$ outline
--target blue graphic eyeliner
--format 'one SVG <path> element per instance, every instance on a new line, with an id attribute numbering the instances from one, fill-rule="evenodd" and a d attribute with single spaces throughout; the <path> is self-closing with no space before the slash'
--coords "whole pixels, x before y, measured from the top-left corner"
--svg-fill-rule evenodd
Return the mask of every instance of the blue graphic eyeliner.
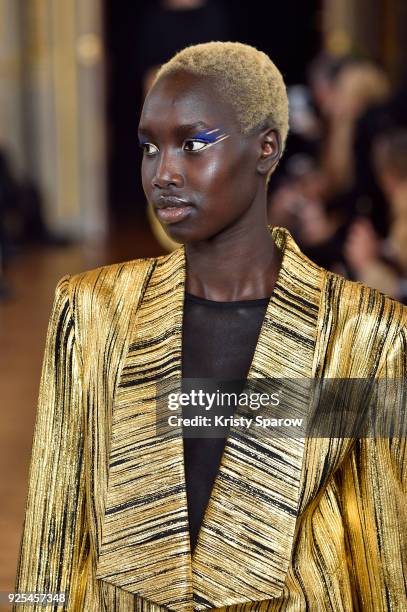
<path id="1" fill-rule="evenodd" d="M 209 129 L 201 131 L 194 135 L 189 139 L 193 140 L 195 139 L 200 140 L 207 143 L 214 143 L 223 138 L 227 135 L 219 128 L 215 128 L 213 129 Z"/>

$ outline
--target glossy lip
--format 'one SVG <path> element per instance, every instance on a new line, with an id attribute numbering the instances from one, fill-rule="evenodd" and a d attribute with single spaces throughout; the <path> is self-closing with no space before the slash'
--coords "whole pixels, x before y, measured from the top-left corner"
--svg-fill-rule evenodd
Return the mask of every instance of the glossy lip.
<path id="1" fill-rule="evenodd" d="M 191 206 L 191 202 L 179 197 L 175 196 L 165 195 L 161 195 L 154 203 L 155 209 L 162 209 L 170 207 L 174 207 L 178 208 L 182 207 Z"/>
<path id="2" fill-rule="evenodd" d="M 169 205 L 171 206 L 166 206 L 156 209 L 156 214 L 160 221 L 166 224 L 173 224 L 182 221 L 188 217 L 193 209 L 193 207 L 189 205 Z"/>

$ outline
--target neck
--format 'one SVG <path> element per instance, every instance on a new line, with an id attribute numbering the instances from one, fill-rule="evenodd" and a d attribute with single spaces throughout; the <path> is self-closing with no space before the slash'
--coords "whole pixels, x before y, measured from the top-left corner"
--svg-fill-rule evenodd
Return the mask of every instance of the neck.
<path id="1" fill-rule="evenodd" d="M 234 301 L 248 299 L 257 299 L 270 296 L 276 282 L 281 263 L 282 256 L 279 250 L 275 245 L 267 226 L 266 217 L 262 223 L 255 223 L 243 221 L 235 224 L 209 240 L 189 244 L 185 246 L 186 260 L 186 290 L 190 293 L 208 299 L 223 301 Z"/>

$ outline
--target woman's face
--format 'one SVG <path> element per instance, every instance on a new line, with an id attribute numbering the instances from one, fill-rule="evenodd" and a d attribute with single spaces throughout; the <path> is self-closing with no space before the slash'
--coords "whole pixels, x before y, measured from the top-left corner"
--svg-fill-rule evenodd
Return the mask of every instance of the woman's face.
<path id="1" fill-rule="evenodd" d="M 216 82 L 210 78 L 199 77 L 186 72 L 178 72 L 159 79 L 146 97 L 139 124 L 139 139 L 144 150 L 142 166 L 142 183 L 147 198 L 168 235 L 177 242 L 184 243 L 206 240 L 216 235 L 232 225 L 250 208 L 260 187 L 264 190 L 264 181 L 257 170 L 258 158 L 262 151 L 259 136 L 247 136 L 240 133 L 233 108 L 219 98 L 216 92 Z"/>

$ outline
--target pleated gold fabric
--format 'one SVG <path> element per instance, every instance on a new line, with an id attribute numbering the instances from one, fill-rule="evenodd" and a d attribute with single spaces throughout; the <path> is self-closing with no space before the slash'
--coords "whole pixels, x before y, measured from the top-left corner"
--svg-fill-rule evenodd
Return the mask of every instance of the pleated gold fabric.
<path id="1" fill-rule="evenodd" d="M 185 252 L 183 246 L 169 255 L 111 265 L 63 279 L 58 283 L 47 336 L 29 478 L 29 488 L 16 585 L 16 591 L 65 591 L 69 598 L 67 610 L 97 612 L 219 610 L 299 611 L 406 610 L 407 540 L 407 468 L 406 439 L 264 438 L 253 440 L 232 427 L 225 448 L 193 556 L 190 552 L 182 438 L 158 435 L 155 426 L 157 382 L 181 376 L 182 321 L 185 284 Z M 407 374 L 406 308 L 377 292 L 321 269 L 304 257 L 286 229 L 272 228 L 272 236 L 283 253 L 282 267 L 264 319 L 248 378 L 404 378 Z M 21 605 L 16 610 L 44 609 L 39 606 Z"/>

